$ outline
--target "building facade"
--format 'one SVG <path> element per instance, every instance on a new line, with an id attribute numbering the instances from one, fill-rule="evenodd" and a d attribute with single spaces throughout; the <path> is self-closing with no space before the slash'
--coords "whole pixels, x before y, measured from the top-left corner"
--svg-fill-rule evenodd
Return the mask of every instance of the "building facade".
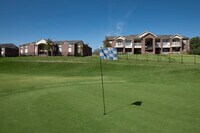
<path id="1" fill-rule="evenodd" d="M 134 54 L 162 54 L 175 53 L 179 53 L 186 52 L 190 50 L 190 47 L 189 38 L 178 34 L 172 35 L 156 35 L 150 32 L 147 31 L 137 35 L 121 36 L 106 36 L 105 40 L 108 41 L 111 45 L 113 47 L 117 49 L 118 54 L 123 54 L 127 53 Z"/>
<path id="2" fill-rule="evenodd" d="M 15 45 L 11 43 L 7 43 L 5 44 L 0 44 L 0 57 L 14 57 L 18 56 L 19 50 L 19 48 Z"/>
<path id="3" fill-rule="evenodd" d="M 92 48 L 90 47 L 81 40 L 65 41 L 51 41 L 50 44 L 51 44 L 50 46 L 48 40 L 42 39 L 36 42 L 33 42 L 21 45 L 19 45 L 19 55 L 22 56 L 88 56 L 92 55 Z"/>

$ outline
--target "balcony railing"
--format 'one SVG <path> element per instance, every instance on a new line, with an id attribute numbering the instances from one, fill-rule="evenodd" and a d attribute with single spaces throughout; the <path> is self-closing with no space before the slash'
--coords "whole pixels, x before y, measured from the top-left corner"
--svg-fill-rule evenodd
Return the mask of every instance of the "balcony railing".
<path id="1" fill-rule="evenodd" d="M 132 48 L 132 43 L 125 43 L 125 47 L 128 48 Z"/>
<path id="2" fill-rule="evenodd" d="M 181 46 L 180 42 L 172 42 L 172 47 L 181 47 Z"/>
<path id="3" fill-rule="evenodd" d="M 126 46 L 128 46 L 132 45 L 132 43 L 125 43 Z"/>
<path id="4" fill-rule="evenodd" d="M 161 43 L 160 42 L 156 42 L 156 47 L 161 47 Z"/>
<path id="5" fill-rule="evenodd" d="M 124 47 L 124 44 L 122 43 L 116 43 L 116 46 L 114 47 Z"/>
<path id="6" fill-rule="evenodd" d="M 134 47 L 137 48 L 141 48 L 141 46 L 142 48 L 141 43 L 134 43 Z"/>
<path id="7" fill-rule="evenodd" d="M 170 42 L 163 42 L 163 47 L 165 48 L 169 48 L 170 46 Z"/>

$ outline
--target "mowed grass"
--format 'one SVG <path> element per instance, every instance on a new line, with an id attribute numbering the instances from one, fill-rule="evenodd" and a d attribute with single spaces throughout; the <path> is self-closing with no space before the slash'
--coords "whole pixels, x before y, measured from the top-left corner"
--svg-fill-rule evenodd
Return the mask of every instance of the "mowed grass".
<path id="1" fill-rule="evenodd" d="M 195 133 L 200 132 L 200 108 L 199 104 L 200 98 L 200 64 L 186 64 L 149 61 L 129 60 L 107 61 L 102 61 L 103 67 L 104 81 L 106 104 L 106 110 L 107 114 L 103 116 L 103 110 L 101 84 L 99 59 L 90 57 L 83 58 L 79 57 L 45 57 L 41 58 L 37 57 L 24 57 L 20 58 L 0 58 L 0 133 L 53 133 L 57 132 L 62 133 L 87 133 L 91 132 L 100 133 L 145 133 L 149 132 L 156 133 Z M 130 104 L 137 101 L 142 101 L 142 106 L 135 106 Z"/>
<path id="2" fill-rule="evenodd" d="M 133 55 L 129 54 L 127 55 L 121 55 L 120 58 L 123 59 L 133 60 L 148 61 L 164 62 L 173 63 L 190 64 L 199 64 L 200 66 L 200 55 L 195 55 L 179 54 L 163 54 L 157 55 L 159 54 L 154 55 L 148 54 L 135 54 Z"/>

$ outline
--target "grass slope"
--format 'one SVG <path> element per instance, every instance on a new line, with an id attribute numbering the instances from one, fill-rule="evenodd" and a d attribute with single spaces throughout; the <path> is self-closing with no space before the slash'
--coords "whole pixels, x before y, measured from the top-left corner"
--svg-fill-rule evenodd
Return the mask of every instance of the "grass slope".
<path id="1" fill-rule="evenodd" d="M 28 58 L 12 58 L 0 59 L 0 133 L 34 133 L 43 132 L 52 133 L 57 132 L 82 133 L 95 132 L 100 133 L 107 132 L 111 133 L 122 132 L 131 132 L 144 133 L 148 132 L 161 133 L 195 133 L 200 132 L 200 114 L 199 97 L 200 89 L 200 70 L 199 65 L 158 62 L 151 62 L 131 60 L 103 61 L 103 67 L 105 86 L 106 107 L 107 115 L 103 115 L 102 95 L 101 88 L 99 64 L 99 60 L 91 57 L 83 58 L 50 57 L 44 58 L 26 57 Z M 137 106 L 129 105 L 136 101 L 142 101 L 142 106 Z"/>

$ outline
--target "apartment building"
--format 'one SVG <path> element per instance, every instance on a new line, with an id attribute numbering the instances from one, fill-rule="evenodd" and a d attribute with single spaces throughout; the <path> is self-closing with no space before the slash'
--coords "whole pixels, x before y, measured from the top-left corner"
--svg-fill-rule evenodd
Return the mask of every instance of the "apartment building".
<path id="1" fill-rule="evenodd" d="M 42 39 L 36 42 L 32 42 L 20 45 L 19 46 L 19 55 L 22 56 L 88 56 L 92 55 L 92 48 L 90 47 L 81 40 L 74 40 L 68 41 L 70 40 L 62 41 L 51 41 L 51 45 L 49 47 L 48 42 L 48 40 L 44 39 Z"/>
<path id="2" fill-rule="evenodd" d="M 106 36 L 105 40 L 107 40 L 111 45 L 111 46 L 116 48 L 119 55 L 120 54 L 128 53 L 133 54 L 161 54 L 176 53 L 180 53 L 189 51 L 190 48 L 189 39 L 188 37 L 180 35 L 181 34 L 169 35 L 157 35 L 151 32 L 145 31 L 144 33 L 126 36 Z"/>

